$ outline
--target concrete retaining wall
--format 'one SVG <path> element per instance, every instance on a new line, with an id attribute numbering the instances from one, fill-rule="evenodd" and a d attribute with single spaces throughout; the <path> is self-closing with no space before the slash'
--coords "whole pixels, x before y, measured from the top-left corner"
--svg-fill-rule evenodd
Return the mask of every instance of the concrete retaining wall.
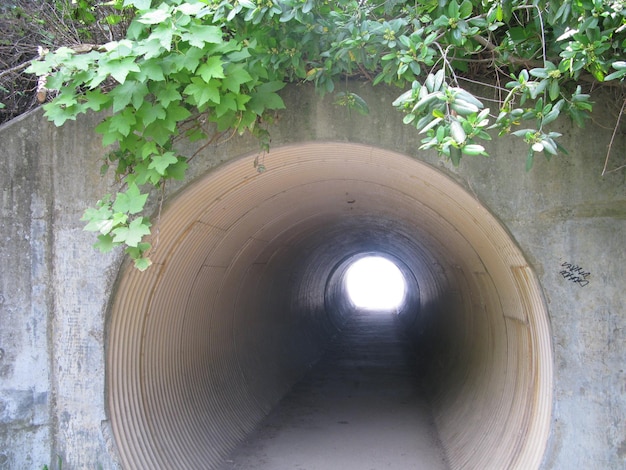
<path id="1" fill-rule="evenodd" d="M 617 469 L 626 467 L 626 329 L 624 247 L 626 228 L 625 170 L 601 176 L 613 124 L 604 114 L 615 114 L 610 99 L 600 97 L 594 122 L 582 130 L 562 121 L 563 143 L 571 153 L 546 162 L 540 155 L 531 173 L 524 172 L 526 147 L 512 138 L 496 139 L 489 146 L 490 158 L 466 158 L 457 169 L 432 154 L 418 151 L 420 138 L 390 106 L 397 92 L 354 85 L 369 104 L 372 113 L 366 117 L 332 105 L 331 99 L 319 99 L 307 87 L 292 87 L 284 94 L 288 106 L 272 133 L 274 146 L 304 142 L 351 142 L 386 149 L 422 160 L 451 177 L 483 203 L 506 227 L 533 268 L 543 290 L 551 324 L 554 359 L 554 398 L 550 436 L 541 469 L 595 468 Z M 0 469 L 31 469 L 63 462 L 63 468 L 116 468 L 116 449 L 107 412 L 106 380 L 107 314 L 124 258 L 120 252 L 105 256 L 92 250 L 93 235 L 82 231 L 81 213 L 111 189 L 111 182 L 99 177 L 101 146 L 93 130 L 100 116 L 87 116 L 58 129 L 46 121 L 38 110 L 0 128 L 0 181 L 2 189 L 0 256 Z M 202 152 L 192 163 L 189 181 L 193 181 L 228 160 L 249 154 L 251 167 L 257 144 L 250 138 L 240 138 Z M 624 164 L 626 140 L 620 131 L 612 144 L 611 169 Z M 172 194 L 182 191 L 186 185 L 180 182 L 169 189 Z M 265 165 L 271 169 L 272 154 L 265 155 Z"/>

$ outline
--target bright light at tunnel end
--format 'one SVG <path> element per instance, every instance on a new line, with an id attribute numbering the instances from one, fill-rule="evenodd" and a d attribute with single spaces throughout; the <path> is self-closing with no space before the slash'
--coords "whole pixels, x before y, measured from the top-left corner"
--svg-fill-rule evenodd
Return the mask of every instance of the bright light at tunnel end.
<path id="1" fill-rule="evenodd" d="M 368 256 L 359 259 L 349 266 L 345 275 L 345 281 L 346 291 L 351 302 L 356 308 L 364 310 L 393 311 L 399 310 L 404 302 L 406 290 L 406 281 L 400 270 L 392 261 L 380 256 Z"/>

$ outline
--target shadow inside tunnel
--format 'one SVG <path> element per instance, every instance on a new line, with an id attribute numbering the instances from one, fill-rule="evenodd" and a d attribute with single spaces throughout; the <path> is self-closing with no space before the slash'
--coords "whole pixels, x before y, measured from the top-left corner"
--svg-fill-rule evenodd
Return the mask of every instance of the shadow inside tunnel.
<path id="1" fill-rule="evenodd" d="M 267 470 L 305 469 L 310 470 L 341 470 L 416 469 L 441 470 L 449 468 L 432 417 L 430 408 L 424 396 L 415 363 L 412 346 L 397 314 L 372 310 L 359 310 L 348 319 L 319 362 L 299 381 L 244 443 L 237 447 L 225 461 L 222 470 L 246 469 Z"/>

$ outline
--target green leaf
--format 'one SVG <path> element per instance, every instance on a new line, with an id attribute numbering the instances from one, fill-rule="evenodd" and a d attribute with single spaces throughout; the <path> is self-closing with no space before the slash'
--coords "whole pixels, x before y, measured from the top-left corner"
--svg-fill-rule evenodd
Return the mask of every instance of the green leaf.
<path id="1" fill-rule="evenodd" d="M 151 0 L 124 0 L 123 6 L 133 6 L 139 10 L 146 10 L 150 8 L 151 4 Z"/>
<path id="2" fill-rule="evenodd" d="M 98 231 L 104 234 L 106 234 L 110 232 L 114 225 L 112 220 L 108 219 L 102 220 L 95 220 L 88 223 L 84 228 L 84 230 L 89 231 Z"/>
<path id="3" fill-rule="evenodd" d="M 133 127 L 136 122 L 136 118 L 134 113 L 131 109 L 127 108 L 122 111 L 122 112 L 115 114 L 108 118 L 109 122 L 109 132 L 116 132 L 124 136 L 128 136 L 133 128 Z"/>
<path id="4" fill-rule="evenodd" d="M 138 75 L 137 79 L 140 83 L 148 80 L 157 82 L 165 80 L 165 76 L 161 65 L 158 60 L 153 59 L 147 60 L 140 64 L 141 69 Z"/>
<path id="5" fill-rule="evenodd" d="M 110 75 L 122 85 L 130 72 L 139 72 L 140 68 L 136 62 L 134 57 L 127 57 L 117 60 L 101 61 L 100 68 L 103 73 Z"/>
<path id="6" fill-rule="evenodd" d="M 83 54 L 74 54 L 62 63 L 64 66 L 74 70 L 86 71 L 93 67 L 94 63 L 99 56 L 97 52 L 93 51 Z"/>
<path id="7" fill-rule="evenodd" d="M 171 164 L 173 165 L 168 166 L 165 176 L 172 179 L 181 181 L 184 180 L 186 171 L 189 165 L 183 157 L 179 157 L 177 163 Z"/>
<path id="8" fill-rule="evenodd" d="M 462 157 L 462 152 L 460 148 L 451 146 L 449 149 L 450 151 L 450 158 L 454 166 L 457 167 L 459 166 L 461 157 Z"/>
<path id="9" fill-rule="evenodd" d="M 156 10 L 152 10 L 148 11 L 140 16 L 137 20 L 140 23 L 149 25 L 162 23 L 171 17 L 171 13 L 163 9 L 158 9 Z"/>
<path id="10" fill-rule="evenodd" d="M 157 97 L 158 101 L 164 108 L 168 108 L 172 102 L 176 102 L 182 99 L 182 96 L 178 90 L 177 84 L 174 82 L 168 82 L 163 86 L 159 84 L 158 88 L 152 89 L 152 93 Z"/>
<path id="11" fill-rule="evenodd" d="M 218 118 L 230 111 L 237 111 L 238 109 L 237 102 L 233 93 L 228 93 L 221 96 L 220 103 L 215 107 L 216 115 Z"/>
<path id="12" fill-rule="evenodd" d="M 147 126 L 159 119 L 166 119 L 166 111 L 160 103 L 152 103 L 148 101 L 144 101 L 143 105 L 136 111 L 136 116 L 140 119 L 143 126 Z"/>
<path id="13" fill-rule="evenodd" d="M 452 0 L 452 1 L 448 3 L 447 14 L 448 17 L 453 18 L 458 18 L 459 16 L 459 6 L 456 0 Z"/>
<path id="14" fill-rule="evenodd" d="M 369 108 L 366 101 L 361 97 L 358 95 L 354 93 L 351 94 L 354 99 L 354 101 L 353 108 L 357 110 L 360 114 L 364 115 L 368 115 L 369 113 Z"/>
<path id="15" fill-rule="evenodd" d="M 527 138 L 531 135 L 535 133 L 536 132 L 532 129 L 521 129 L 510 133 L 513 135 L 518 137 L 522 137 Z"/>
<path id="16" fill-rule="evenodd" d="M 403 121 L 404 124 L 409 124 L 415 120 L 416 116 L 415 114 L 406 114 L 408 115 L 404 116 Z"/>
<path id="17" fill-rule="evenodd" d="M 158 153 L 158 149 L 156 143 L 153 141 L 145 141 L 143 145 L 141 147 L 141 152 L 140 154 L 142 159 L 145 159 L 150 156 Z"/>
<path id="18" fill-rule="evenodd" d="M 552 80 L 549 85 L 548 92 L 550 99 L 554 101 L 555 100 L 557 99 L 560 93 L 560 86 L 558 81 L 556 80 Z"/>
<path id="19" fill-rule="evenodd" d="M 134 259 L 134 266 L 140 271 L 145 271 L 152 263 L 150 259 L 145 257 L 142 257 Z"/>
<path id="20" fill-rule="evenodd" d="M 552 139 L 545 139 L 541 141 L 542 145 L 547 154 L 556 155 L 557 155 L 558 151 L 556 145 Z"/>
<path id="21" fill-rule="evenodd" d="M 466 144 L 462 149 L 463 153 L 474 156 L 479 155 L 488 156 L 488 155 L 485 150 L 485 149 L 482 145 L 474 144 Z"/>
<path id="22" fill-rule="evenodd" d="M 50 120 L 58 127 L 62 126 L 67 120 L 75 120 L 78 113 L 78 108 L 74 107 L 59 106 L 54 102 L 46 103 L 43 107 L 45 111 L 45 116 Z"/>
<path id="23" fill-rule="evenodd" d="M 147 168 L 151 162 L 147 160 L 139 163 L 134 166 L 134 170 L 133 174 L 126 176 L 126 180 L 136 182 L 136 184 L 141 185 L 149 183 L 156 186 L 162 181 L 163 175 L 159 174 L 156 170 Z"/>
<path id="24" fill-rule="evenodd" d="M 128 219 L 128 215 L 124 213 L 119 212 L 115 212 L 112 217 L 113 227 L 121 226 L 126 224 Z"/>
<path id="25" fill-rule="evenodd" d="M 120 243 L 113 243 L 113 237 L 109 234 L 101 234 L 97 236 L 98 241 L 92 246 L 97 249 L 103 253 L 107 253 L 113 250 Z"/>
<path id="26" fill-rule="evenodd" d="M 40 76 L 44 75 L 50 72 L 54 67 L 51 61 L 47 60 L 33 60 L 30 64 L 25 70 L 25 73 L 32 74 L 36 74 L 34 75 Z"/>
<path id="27" fill-rule="evenodd" d="M 170 22 L 165 22 L 154 28 L 147 41 L 144 42 L 145 52 L 146 58 L 150 58 L 152 56 L 160 55 L 162 49 L 166 51 L 170 51 L 172 47 L 173 36 L 175 29 Z"/>
<path id="28" fill-rule="evenodd" d="M 251 99 L 248 104 L 248 108 L 260 116 L 266 109 L 284 109 L 285 105 L 282 99 L 275 91 L 282 89 L 285 85 L 283 82 L 274 81 L 276 82 L 268 82 L 256 88 L 256 89 L 251 95 Z"/>
<path id="29" fill-rule="evenodd" d="M 557 119 L 560 113 L 560 109 L 559 109 L 555 107 L 542 118 L 541 123 L 542 126 L 546 125 L 552 122 Z"/>
<path id="30" fill-rule="evenodd" d="M 100 111 L 110 104 L 111 96 L 103 93 L 98 89 L 94 90 L 90 90 L 85 93 L 85 108 L 90 109 L 96 111 Z"/>
<path id="31" fill-rule="evenodd" d="M 141 194 L 139 189 L 136 184 L 132 183 L 125 192 L 119 193 L 117 195 L 113 206 L 113 210 L 119 212 L 131 214 L 135 214 L 141 212 L 144 208 L 148 195 L 149 194 Z"/>
<path id="32" fill-rule="evenodd" d="M 531 146 L 531 148 L 529 148 L 526 161 L 526 165 L 525 167 L 526 171 L 530 171 L 532 168 L 534 160 L 534 151 Z"/>
<path id="33" fill-rule="evenodd" d="M 473 8 L 472 3 L 470 0 L 464 0 L 461 5 L 459 9 L 459 11 L 460 17 L 465 19 L 470 17 Z"/>
<path id="34" fill-rule="evenodd" d="M 443 119 L 441 118 L 435 118 L 431 120 L 430 116 L 426 116 L 425 119 L 428 119 L 428 122 L 422 128 L 418 127 L 422 124 L 422 121 L 418 122 L 417 128 L 418 128 L 420 134 L 426 133 L 427 132 L 431 129 L 435 128 Z M 442 129 L 444 128 L 439 128 Z"/>
<path id="35" fill-rule="evenodd" d="M 209 82 L 211 78 L 225 78 L 221 57 L 214 56 L 207 58 L 206 62 L 200 65 L 197 70 L 196 73 L 202 77 L 205 82 Z"/>
<path id="36" fill-rule="evenodd" d="M 172 129 L 175 129 L 177 125 L 177 121 L 174 119 L 157 120 L 147 126 L 143 131 L 143 137 L 155 142 L 160 146 L 165 146 L 170 140 L 172 133 Z"/>
<path id="37" fill-rule="evenodd" d="M 55 98 L 54 102 L 56 105 L 68 108 L 74 106 L 78 104 L 78 97 L 74 91 L 74 90 L 68 87 L 66 87 L 61 89 L 61 93 Z"/>
<path id="38" fill-rule="evenodd" d="M 119 227 L 113 230 L 113 243 L 123 243 L 131 247 L 136 247 L 141 241 L 143 237 L 150 234 L 150 223 L 145 217 L 138 217 L 131 222 L 128 226 Z"/>
<path id="39" fill-rule="evenodd" d="M 450 124 L 450 134 L 456 143 L 461 144 L 466 140 L 467 136 L 460 122 L 454 119 Z"/>
<path id="40" fill-rule="evenodd" d="M 194 16 L 198 14 L 205 6 L 200 2 L 196 3 L 184 3 L 177 7 L 176 6 L 176 11 L 179 11 L 186 15 Z"/>
<path id="41" fill-rule="evenodd" d="M 195 47 L 191 47 L 183 53 L 177 53 L 172 60 L 173 64 L 176 66 L 176 70 L 181 70 L 185 69 L 192 73 L 194 73 L 198 67 L 201 61 L 205 54 L 205 52 L 203 49 Z"/>
<path id="42" fill-rule="evenodd" d="M 222 31 L 218 26 L 210 25 L 194 24 L 190 26 L 189 30 L 182 35 L 182 39 L 189 42 L 190 45 L 200 48 L 203 48 L 206 43 L 214 44 L 218 44 L 222 42 Z"/>
<path id="43" fill-rule="evenodd" d="M 544 68 L 534 68 L 529 71 L 530 75 L 538 78 L 542 78 L 543 79 L 548 78 L 549 74 L 548 73 L 548 69 Z"/>
<path id="44" fill-rule="evenodd" d="M 626 70 L 619 70 L 617 71 L 609 74 L 604 77 L 604 81 L 609 81 L 617 79 L 623 79 L 626 74 Z"/>
<path id="45" fill-rule="evenodd" d="M 209 83 L 205 82 L 201 77 L 193 77 L 190 84 L 184 89 L 184 93 L 193 98 L 194 104 L 199 107 L 201 107 L 205 104 L 210 102 L 214 104 L 220 104 L 220 94 L 219 90 L 220 86 L 219 82 L 213 80 Z"/>
<path id="46" fill-rule="evenodd" d="M 167 120 L 177 123 L 189 117 L 191 113 L 185 108 L 181 106 L 171 105 L 167 109 Z"/>
<path id="47" fill-rule="evenodd" d="M 95 208 L 87 208 L 84 212 L 80 220 L 83 221 L 88 222 L 83 230 L 88 231 L 96 231 L 107 235 L 113 227 L 113 221 L 112 219 L 113 213 L 108 204 L 100 202 L 99 206 Z"/>
<path id="48" fill-rule="evenodd" d="M 158 154 L 152 156 L 151 161 L 148 168 L 156 170 L 162 176 L 166 174 L 168 167 L 174 164 L 178 163 L 178 159 L 173 152 L 166 152 L 160 155 Z"/>
<path id="49" fill-rule="evenodd" d="M 235 97 L 237 104 L 237 110 L 238 110 L 242 111 L 246 109 L 245 106 L 250 100 L 252 98 L 248 95 L 238 94 Z"/>
<path id="50" fill-rule="evenodd" d="M 151 244 L 147 242 L 141 242 L 135 247 L 127 247 L 125 251 L 132 259 L 137 259 L 144 256 L 147 251 L 151 248 Z"/>
<path id="51" fill-rule="evenodd" d="M 240 93 L 240 88 L 242 84 L 252 81 L 253 79 L 252 77 L 242 64 L 237 64 L 227 68 L 226 78 L 222 81 L 225 88 L 235 93 Z"/>

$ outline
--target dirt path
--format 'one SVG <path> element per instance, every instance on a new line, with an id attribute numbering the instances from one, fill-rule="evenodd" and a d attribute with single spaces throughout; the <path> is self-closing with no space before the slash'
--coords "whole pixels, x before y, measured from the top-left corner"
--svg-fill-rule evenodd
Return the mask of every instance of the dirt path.
<path id="1" fill-rule="evenodd" d="M 394 317 L 387 314 L 365 313 L 351 320 L 323 358 L 275 409 L 252 436 L 230 456 L 223 470 L 375 470 L 387 469 L 408 470 L 448 470 L 427 405 L 420 396 L 417 381 L 412 372 L 407 344 L 399 333 Z"/>

